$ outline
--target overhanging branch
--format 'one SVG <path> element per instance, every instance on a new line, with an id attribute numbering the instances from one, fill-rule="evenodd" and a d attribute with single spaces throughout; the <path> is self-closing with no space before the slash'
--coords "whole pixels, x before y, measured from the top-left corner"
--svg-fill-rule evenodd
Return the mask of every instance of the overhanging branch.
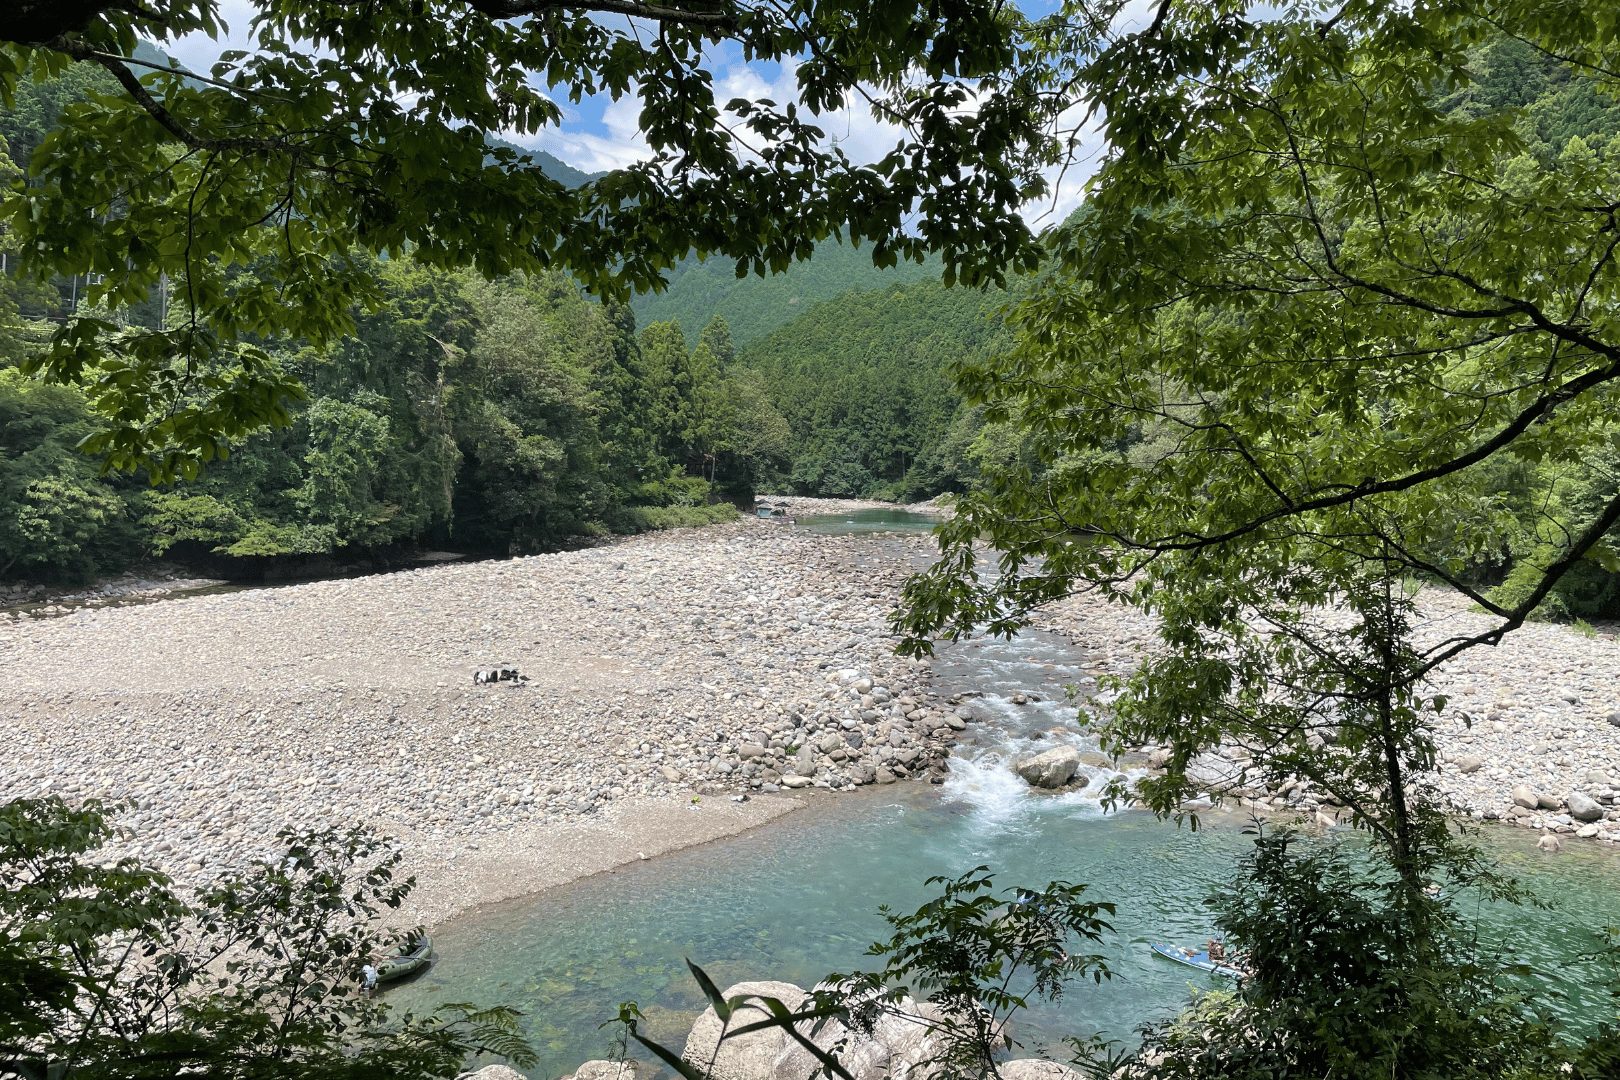
<path id="1" fill-rule="evenodd" d="M 624 15 L 660 23 L 706 27 L 718 30 L 731 30 L 737 27 L 737 12 L 728 6 L 707 5 L 694 9 L 635 0 L 578 0 L 574 3 L 563 0 L 468 0 L 469 7 L 494 19 L 513 19 L 561 10 Z"/>

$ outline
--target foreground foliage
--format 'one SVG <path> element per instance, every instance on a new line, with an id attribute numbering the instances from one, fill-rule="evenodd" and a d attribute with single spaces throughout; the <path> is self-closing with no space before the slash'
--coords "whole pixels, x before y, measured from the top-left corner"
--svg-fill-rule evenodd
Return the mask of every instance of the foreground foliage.
<path id="1" fill-rule="evenodd" d="M 1259 831 L 1231 890 L 1212 899 L 1227 945 L 1240 953 L 1246 974 L 1234 987 L 1202 995 L 1175 1020 L 1150 1026 L 1123 1074 L 1135 1080 L 1253 1080 L 1291 1075 L 1367 1080 L 1391 1077 L 1461 1080 L 1575 1075 L 1570 1059 L 1583 1053 L 1577 1043 L 1559 1040 L 1553 1010 L 1529 998 L 1521 969 L 1482 946 L 1459 909 L 1463 900 L 1511 889 L 1461 847 L 1451 848 L 1451 866 L 1435 866 L 1430 888 L 1413 888 L 1379 859 L 1346 842 L 1312 840 L 1287 830 Z"/>
<path id="2" fill-rule="evenodd" d="M 1015 888 L 997 894 L 992 873 L 982 865 L 955 878 L 935 877 L 926 882 L 941 891 L 913 913 L 882 912 L 894 931 L 889 939 L 872 944 L 867 954 L 884 960 L 881 969 L 830 974 L 796 1011 L 769 995 L 742 995 L 728 1000 L 699 966 L 687 963 L 723 1026 L 710 1061 L 691 1060 L 639 1032 L 642 1014 L 633 1001 L 621 1004 L 618 1019 L 626 1035 L 688 1080 L 709 1080 L 724 1042 L 770 1028 L 780 1029 L 819 1062 L 817 1075 L 856 1080 L 844 1062 L 857 1039 L 872 1037 L 880 1022 L 888 1020 L 929 1033 L 937 1055 L 928 1060 L 930 1075 L 949 1080 L 974 1080 L 997 1075 L 997 1060 L 1016 1044 L 1011 1033 L 1014 1016 L 1034 1001 L 1055 1002 L 1072 979 L 1088 977 L 1100 982 L 1111 975 L 1102 956 L 1068 949 L 1100 942 L 1110 930 L 1114 904 L 1084 899 L 1087 886 L 1055 881 L 1042 890 Z M 737 1017 L 745 1007 L 763 1015 L 760 1020 Z"/>
<path id="3" fill-rule="evenodd" d="M 498 1053 L 522 1065 L 533 1061 L 511 1010 L 449 1005 L 434 1017 L 395 1016 L 360 990 L 360 966 L 396 943 L 377 923 L 382 911 L 398 907 L 413 883 L 396 875 L 401 856 L 362 829 L 281 835 L 279 854 L 242 872 L 227 872 L 194 897 L 182 895 L 167 878 L 134 860 L 95 862 L 93 852 L 115 834 L 103 804 L 73 808 L 54 798 L 0 804 L 0 1022 L 0 1074 L 35 1080 L 68 1076 L 97 1080 L 152 1080 L 190 1074 L 222 1078 L 414 1078 L 443 1080 L 474 1053 Z"/>
<path id="4" fill-rule="evenodd" d="M 369 259 L 408 253 L 435 270 L 474 268 L 487 277 L 565 269 L 612 298 L 662 286 L 664 273 L 690 254 L 723 258 L 740 273 L 781 270 L 836 234 L 862 245 L 880 267 L 941 252 L 947 277 L 988 283 L 1035 264 L 1039 248 L 1017 209 L 1048 189 L 1044 171 L 1062 156 L 1052 74 L 1025 65 L 1059 38 L 1085 49 L 1115 4 L 1093 17 L 1032 19 L 991 0 L 920 4 L 721 0 L 682 7 L 631 0 L 387 0 L 358 7 L 311 0 L 262 0 L 253 8 L 250 49 L 225 52 L 207 72 L 180 72 L 137 56 L 138 42 L 225 36 L 216 0 L 154 0 L 150 2 L 19 0 L 0 29 L 0 97 L 77 67 L 104 70 L 116 87 L 64 112 L 62 126 L 34 150 L 28 185 L 12 185 L 0 206 L 32 276 L 97 274 L 87 295 L 111 315 L 143 303 L 168 280 L 183 316 L 173 326 L 135 326 L 76 312 L 29 367 L 101 390 L 95 448 L 119 468 L 149 467 L 163 476 L 216 454 L 222 441 L 277 422 L 296 386 L 273 365 L 261 342 L 299 338 L 326 345 L 353 331 L 356 310 L 377 300 Z M 563 99 L 638 99 L 648 159 L 571 185 L 488 132 L 528 139 L 561 122 Z M 718 97 L 712 57 L 732 51 L 793 70 L 797 100 Z M 894 128 L 894 143 L 869 162 L 854 161 L 821 127 L 849 107 L 868 108 Z"/>
<path id="5" fill-rule="evenodd" d="M 1255 844 L 1226 888 L 1206 899 L 1244 977 L 1236 983 L 1199 993 L 1173 1018 L 1147 1024 L 1133 1046 L 1095 1036 L 1071 1038 L 1072 1065 L 1086 1075 L 1113 1080 L 1277 1080 L 1288 1077 L 1346 1080 L 1558 1080 L 1594 1080 L 1613 1075 L 1615 1010 L 1573 1029 L 1560 1020 L 1557 1000 L 1538 992 L 1530 970 L 1481 942 L 1470 914 L 1482 901 L 1535 902 L 1455 835 L 1427 847 L 1418 887 L 1390 861 L 1383 846 L 1256 827 Z M 728 1000 L 699 966 L 691 971 L 724 1027 L 710 1059 L 688 1059 L 640 1033 L 641 1014 L 632 1002 L 620 1007 L 624 1034 L 688 1080 L 714 1077 L 724 1042 L 777 1028 L 819 1062 L 817 1075 L 865 1080 L 874 1057 L 858 1040 L 899 1030 L 926 1031 L 934 1042 L 929 1074 L 954 1080 L 999 1077 L 1002 1063 L 1017 1056 L 1018 1013 L 1036 1001 L 1055 1001 L 1076 978 L 1108 978 L 1105 959 L 1080 950 L 1102 943 L 1114 905 L 1084 900 L 1085 888 L 1057 882 L 1040 891 L 1013 889 L 997 898 L 990 873 L 982 867 L 955 878 L 930 880 L 941 892 L 911 914 L 886 913 L 895 933 L 868 951 L 883 961 L 877 970 L 829 975 L 796 1010 L 769 996 L 743 995 Z M 1620 992 L 1620 954 L 1582 971 L 1608 971 Z"/>

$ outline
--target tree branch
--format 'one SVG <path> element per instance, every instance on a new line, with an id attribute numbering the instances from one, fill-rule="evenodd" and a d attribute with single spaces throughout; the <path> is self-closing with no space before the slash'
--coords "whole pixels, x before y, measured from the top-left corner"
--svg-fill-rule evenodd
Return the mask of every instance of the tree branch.
<path id="1" fill-rule="evenodd" d="M 718 30 L 735 30 L 738 24 L 736 12 L 728 7 L 710 6 L 697 10 L 657 3 L 641 2 L 637 0 L 466 0 L 470 8 L 495 19 L 510 19 L 562 10 L 624 15 L 656 22 L 706 27 Z"/>
<path id="2" fill-rule="evenodd" d="M 61 37 L 49 43 L 47 47 L 80 61 L 94 63 L 111 73 L 133 100 L 173 137 L 192 150 L 276 150 L 286 148 L 280 140 L 256 137 L 240 137 L 225 139 L 211 139 L 200 136 L 185 125 L 142 84 L 123 58 L 96 50 L 74 37 Z"/>

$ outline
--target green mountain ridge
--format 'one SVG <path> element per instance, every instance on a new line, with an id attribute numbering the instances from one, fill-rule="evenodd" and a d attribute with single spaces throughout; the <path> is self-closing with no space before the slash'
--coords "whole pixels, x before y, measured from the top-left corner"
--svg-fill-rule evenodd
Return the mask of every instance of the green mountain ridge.
<path id="1" fill-rule="evenodd" d="M 737 278 L 733 264 L 723 259 L 700 260 L 692 256 L 673 269 L 666 292 L 637 295 L 630 304 L 640 326 L 665 320 L 679 324 L 689 343 L 695 343 L 704 326 L 717 316 L 726 320 L 739 347 L 763 338 L 809 311 L 814 305 L 843 295 L 940 278 L 941 264 L 934 257 L 922 263 L 904 263 L 886 270 L 872 265 L 870 249 L 830 240 L 818 246 L 810 259 L 794 264 L 781 275 Z"/>
<path id="2" fill-rule="evenodd" d="M 742 349 L 738 362 L 763 374 L 774 402 L 794 433 L 790 485 L 799 491 L 829 495 L 927 496 L 962 486 L 966 445 L 979 430 L 979 418 L 965 414 L 950 374 L 955 365 L 982 357 L 1006 343 L 999 312 L 1007 293 L 947 287 L 938 282 L 916 281 L 874 289 L 846 291 L 815 306 Z"/>

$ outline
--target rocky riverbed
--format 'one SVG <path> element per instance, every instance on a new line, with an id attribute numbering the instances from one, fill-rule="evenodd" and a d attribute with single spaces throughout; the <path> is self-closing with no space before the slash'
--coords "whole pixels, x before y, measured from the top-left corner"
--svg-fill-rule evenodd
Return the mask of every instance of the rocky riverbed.
<path id="1" fill-rule="evenodd" d="M 136 800 L 121 820 L 136 832 L 125 848 L 192 882 L 267 850 L 277 828 L 370 822 L 399 839 L 424 888 L 412 915 L 431 922 L 463 908 L 607 868 L 614 863 L 749 827 L 793 807 L 789 794 L 937 774 L 960 716 L 930 702 L 926 666 L 893 657 L 887 617 L 899 582 L 926 539 L 823 537 L 754 521 L 652 535 L 588 550 L 175 600 L 141 607 L 84 609 L 59 618 L 0 623 L 0 735 L 11 749 L 0 761 L 0 799 L 54 793 Z M 475 670 L 514 667 L 527 681 L 474 684 Z"/>
<path id="2" fill-rule="evenodd" d="M 1620 642 L 1611 630 L 1583 633 L 1567 625 L 1532 622 L 1509 635 L 1501 646 L 1469 648 L 1434 674 L 1431 689 L 1449 699 L 1437 729 L 1440 794 L 1461 815 L 1620 843 Z M 1036 620 L 1090 650 L 1111 673 L 1122 675 L 1135 668 L 1156 644 L 1152 620 L 1132 610 L 1091 597 L 1075 597 L 1050 606 Z M 1415 640 L 1421 648 L 1489 629 L 1495 622 L 1454 594 L 1431 589 L 1422 594 Z M 1283 791 L 1240 791 L 1248 805 L 1321 813 L 1322 821 L 1333 820 L 1338 811 L 1302 786 Z M 1248 753 L 1236 746 L 1197 763 L 1214 788 L 1238 780 Z"/>
<path id="3" fill-rule="evenodd" d="M 578 551 L 117 607 L 83 608 L 57 618 L 0 621 L 0 799 L 53 793 L 135 800 L 122 819 L 135 833 L 123 847 L 192 882 L 270 849 L 276 829 L 369 822 L 399 839 L 424 888 L 409 916 L 427 920 L 766 822 L 811 792 L 941 776 L 948 747 L 973 714 L 930 695 L 928 666 L 893 657 L 888 615 L 901 579 L 932 550 L 927 536 L 825 536 L 753 518 L 733 524 L 653 535 Z M 1436 680 L 1451 699 L 1440 734 L 1443 789 L 1459 812 L 1620 842 L 1620 650 L 1613 637 L 1533 624 L 1497 648 L 1469 651 Z M 1078 599 L 1053 606 L 1040 621 L 1087 647 L 1103 669 L 1126 671 L 1152 646 L 1152 623 L 1121 607 Z M 1427 637 L 1476 628 L 1484 618 L 1445 596 L 1427 599 Z M 1311 791 L 1251 792 L 1264 805 L 1318 809 Z M 474 684 L 474 671 L 505 666 L 527 681 Z"/>

